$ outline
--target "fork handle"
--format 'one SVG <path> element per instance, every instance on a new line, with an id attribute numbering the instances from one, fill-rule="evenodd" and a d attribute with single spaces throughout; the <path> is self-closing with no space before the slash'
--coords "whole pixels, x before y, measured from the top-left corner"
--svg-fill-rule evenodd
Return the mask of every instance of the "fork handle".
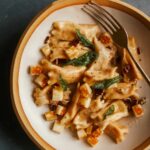
<path id="1" fill-rule="evenodd" d="M 130 48 L 126 48 L 130 56 L 138 69 L 141 73 L 144 78 L 150 87 L 150 79 L 143 69 L 137 61 L 136 61 L 131 52 L 129 49 Z"/>

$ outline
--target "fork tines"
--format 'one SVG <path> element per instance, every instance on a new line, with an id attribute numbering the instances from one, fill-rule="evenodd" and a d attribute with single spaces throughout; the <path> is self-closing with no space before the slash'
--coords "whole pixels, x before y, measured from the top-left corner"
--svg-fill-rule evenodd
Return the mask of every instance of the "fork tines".
<path id="1" fill-rule="evenodd" d="M 117 29 L 122 28 L 121 26 L 115 18 L 103 8 L 100 5 L 93 1 L 91 1 L 85 5 L 84 6 L 82 9 L 84 11 L 92 17 L 97 21 L 98 21 L 103 28 L 108 32 L 111 34 L 113 34 L 113 31 L 114 33 Z"/>

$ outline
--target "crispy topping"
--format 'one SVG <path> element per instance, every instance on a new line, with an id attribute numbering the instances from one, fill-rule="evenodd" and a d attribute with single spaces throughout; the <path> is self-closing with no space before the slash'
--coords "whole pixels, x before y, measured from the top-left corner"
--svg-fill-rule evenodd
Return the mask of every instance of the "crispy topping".
<path id="1" fill-rule="evenodd" d="M 33 67 L 30 67 L 30 74 L 33 75 L 40 75 L 41 74 L 43 69 L 41 68 L 43 67 L 37 66 Z"/>
<path id="2" fill-rule="evenodd" d="M 103 33 L 100 37 L 100 41 L 104 44 L 110 44 L 111 40 L 111 39 L 108 35 L 104 34 Z"/>

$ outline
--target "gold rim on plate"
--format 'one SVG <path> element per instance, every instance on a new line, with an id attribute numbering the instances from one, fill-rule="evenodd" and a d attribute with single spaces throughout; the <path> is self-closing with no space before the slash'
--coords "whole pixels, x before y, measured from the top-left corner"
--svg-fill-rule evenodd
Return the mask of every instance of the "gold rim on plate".
<path id="1" fill-rule="evenodd" d="M 30 38 L 32 34 L 42 21 L 53 12 L 57 10 L 68 6 L 75 5 L 83 4 L 88 2 L 90 0 L 57 0 L 51 4 L 45 9 L 38 14 L 31 22 L 21 37 L 16 49 L 15 52 L 13 59 L 11 68 L 10 81 L 10 87 L 12 102 L 13 108 L 20 123 L 22 127 L 31 140 L 41 149 L 52 150 L 56 149 L 54 148 L 41 138 L 39 134 L 33 129 L 25 113 L 21 104 L 21 100 L 20 100 L 18 83 L 19 71 L 20 63 L 23 51 L 25 46 Z M 118 0 L 94 0 L 97 2 L 102 5 L 114 8 L 122 11 L 127 13 L 136 18 L 140 21 L 149 29 L 150 29 L 150 17 L 149 17 L 142 12 L 136 8 L 130 5 Z M 145 142 L 138 146 L 138 149 L 143 149 L 149 145 L 150 143 L 150 138 L 148 138 Z"/>

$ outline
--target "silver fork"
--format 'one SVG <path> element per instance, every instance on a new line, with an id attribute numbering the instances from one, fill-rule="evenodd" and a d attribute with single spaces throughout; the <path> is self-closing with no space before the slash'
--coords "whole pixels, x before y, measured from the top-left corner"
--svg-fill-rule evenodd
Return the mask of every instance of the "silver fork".
<path id="1" fill-rule="evenodd" d="M 135 59 L 130 51 L 128 47 L 128 35 L 126 31 L 120 23 L 107 11 L 94 1 L 91 1 L 85 5 L 84 6 L 82 9 L 84 11 L 94 19 L 99 22 L 102 27 L 112 36 L 112 38 L 116 44 L 123 48 L 126 48 L 129 54 L 136 66 L 139 70 L 149 85 L 150 87 L 150 80 L 148 76 L 140 65 Z"/>

